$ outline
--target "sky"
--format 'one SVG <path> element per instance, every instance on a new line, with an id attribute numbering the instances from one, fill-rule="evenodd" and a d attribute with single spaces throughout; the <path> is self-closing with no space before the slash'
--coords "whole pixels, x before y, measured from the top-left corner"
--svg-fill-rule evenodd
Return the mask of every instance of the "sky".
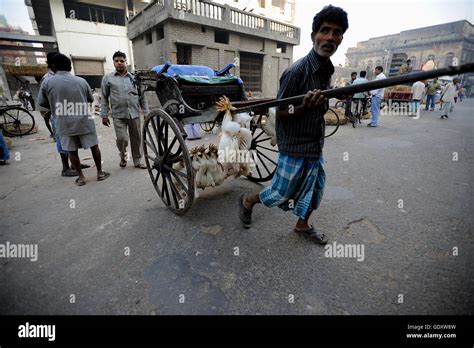
<path id="1" fill-rule="evenodd" d="M 24 0 L 0 0 L 0 13 L 5 15 L 9 24 L 14 27 L 19 26 L 25 31 L 29 32 L 30 34 L 34 34 L 32 26 Z"/>
<path id="2" fill-rule="evenodd" d="M 370 38 L 399 33 L 401 31 L 424 27 L 466 19 L 473 25 L 474 0 L 356 0 L 329 0 L 325 1 L 309 0 L 295 0 L 296 4 L 295 12 L 295 24 L 301 28 L 300 45 L 294 48 L 294 60 L 298 59 L 307 54 L 312 47 L 311 36 L 312 21 L 315 14 L 325 6 L 330 4 L 343 8 L 348 14 L 349 27 L 345 34 L 342 42 L 337 51 L 331 58 L 334 65 L 345 65 L 345 53 L 349 47 L 355 47 L 358 41 L 366 41 Z"/>
<path id="3" fill-rule="evenodd" d="M 337 51 L 331 59 L 334 65 L 345 64 L 345 53 L 349 47 L 355 47 L 358 41 L 366 41 L 370 38 L 399 33 L 400 31 L 418 28 L 466 19 L 474 25 L 474 0 L 331 0 L 323 1 L 313 0 L 295 0 L 296 4 L 295 11 L 295 24 L 301 28 L 300 45 L 294 48 L 294 60 L 299 59 L 310 51 L 312 44 L 310 37 L 313 16 L 325 6 L 329 4 L 343 8 L 348 13 L 349 27 L 342 42 Z M 34 34 L 23 0 L 0 0 L 0 13 L 5 14 L 10 25 L 19 26 L 24 30 Z"/>

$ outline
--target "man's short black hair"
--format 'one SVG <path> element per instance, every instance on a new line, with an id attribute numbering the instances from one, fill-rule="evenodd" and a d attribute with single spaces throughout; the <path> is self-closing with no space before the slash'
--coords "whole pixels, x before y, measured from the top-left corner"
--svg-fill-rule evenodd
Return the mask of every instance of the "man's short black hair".
<path id="1" fill-rule="evenodd" d="M 351 76 L 353 75 L 357 75 L 357 72 L 353 72 L 352 71 Z"/>
<path id="2" fill-rule="evenodd" d="M 367 73 L 366 71 L 360 71 L 359 75 L 361 78 L 365 78 Z"/>
<path id="3" fill-rule="evenodd" d="M 116 51 L 113 55 L 113 60 L 117 57 L 123 57 L 126 61 L 126 55 L 125 53 L 120 51 Z"/>
<path id="4" fill-rule="evenodd" d="M 58 54 L 60 52 L 53 51 L 51 51 L 47 53 L 47 58 L 46 62 L 49 69 L 50 68 L 51 70 L 52 66 L 52 63 L 54 56 Z"/>
<path id="5" fill-rule="evenodd" d="M 347 13 L 341 8 L 330 5 L 323 8 L 320 12 L 316 14 L 314 18 L 313 17 L 312 32 L 314 33 L 318 32 L 323 22 L 333 23 L 341 26 L 343 35 L 348 28 L 348 22 Z"/>
<path id="6" fill-rule="evenodd" d="M 52 63 L 57 71 L 69 71 L 69 73 L 72 69 L 71 61 L 66 55 L 59 53 L 55 55 L 54 55 L 52 59 Z"/>
<path id="7" fill-rule="evenodd" d="M 409 59 L 405 62 L 410 63 L 411 63 L 411 60 Z"/>
<path id="8" fill-rule="evenodd" d="M 384 70 L 382 66 L 377 66 L 374 68 L 382 72 L 384 71 L 382 70 Z"/>

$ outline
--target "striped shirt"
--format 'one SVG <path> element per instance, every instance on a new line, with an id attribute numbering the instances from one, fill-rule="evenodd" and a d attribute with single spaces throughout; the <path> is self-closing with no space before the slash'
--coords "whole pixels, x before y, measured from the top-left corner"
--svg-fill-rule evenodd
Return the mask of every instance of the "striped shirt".
<path id="1" fill-rule="evenodd" d="M 324 144 L 325 125 L 323 117 L 329 107 L 328 102 L 315 110 L 305 110 L 303 115 L 294 117 L 282 122 L 277 116 L 276 121 L 276 129 L 279 152 L 290 156 L 301 157 L 320 157 Z M 334 71 L 334 67 L 329 59 L 325 64 L 312 48 L 311 49 L 310 53 L 285 70 L 280 79 L 280 88 L 277 95 L 278 99 L 305 94 L 309 91 L 316 89 L 324 90 L 329 88 L 330 79 Z"/>

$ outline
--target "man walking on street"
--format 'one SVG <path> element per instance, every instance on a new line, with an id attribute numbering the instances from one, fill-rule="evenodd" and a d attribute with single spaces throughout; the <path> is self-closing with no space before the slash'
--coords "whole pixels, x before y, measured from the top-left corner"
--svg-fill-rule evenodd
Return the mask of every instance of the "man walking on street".
<path id="1" fill-rule="evenodd" d="M 455 87 L 459 80 L 455 77 L 452 82 L 448 82 L 444 87 L 442 91 L 441 98 L 442 105 L 441 114 L 441 119 L 448 118 L 448 116 L 454 108 L 455 98 L 454 100 L 456 93 L 456 87 Z"/>
<path id="2" fill-rule="evenodd" d="M 378 120 L 380 112 L 380 106 L 382 101 L 384 97 L 384 87 L 379 89 L 369 91 L 372 97 L 371 98 L 371 111 L 372 115 L 371 120 L 367 127 L 378 127 Z M 376 76 L 375 80 L 385 79 L 386 77 L 383 72 L 383 66 L 378 66 L 373 70 Z"/>
<path id="3" fill-rule="evenodd" d="M 245 228 L 249 228 L 251 223 L 252 210 L 255 204 L 262 203 L 268 207 L 278 206 L 284 210 L 292 209 L 294 215 L 299 218 L 293 231 L 298 234 L 306 237 L 315 243 L 324 244 L 328 243 L 328 238 L 314 227 L 308 224 L 311 213 L 318 208 L 321 201 L 325 184 L 325 172 L 323 166 L 324 161 L 322 152 L 324 143 L 325 127 L 324 115 L 328 108 L 328 100 L 319 92 L 329 87 L 331 76 L 334 72 L 334 67 L 329 58 L 335 53 L 343 38 L 344 33 L 348 27 L 347 13 L 343 9 L 330 5 L 325 7 L 314 17 L 311 36 L 313 43 L 313 47 L 308 55 L 296 62 L 286 70 L 281 77 L 278 99 L 305 94 L 303 104 L 295 107 L 291 105 L 278 108 L 276 122 L 277 141 L 279 149 L 279 154 L 276 172 L 271 184 L 258 194 L 249 194 L 241 195 L 239 202 L 239 217 Z"/>
<path id="4" fill-rule="evenodd" d="M 412 97 L 412 113 L 413 113 L 418 116 L 418 114 L 420 107 L 421 100 L 422 100 L 424 95 L 425 89 L 425 83 L 422 81 L 418 81 L 413 84 L 411 89 Z"/>
<path id="5" fill-rule="evenodd" d="M 116 135 L 116 142 L 120 155 L 120 167 L 124 168 L 127 164 L 127 152 L 128 140 L 130 137 L 131 149 L 134 165 L 137 168 L 146 169 L 146 167 L 141 161 L 141 136 L 140 105 L 145 114 L 149 113 L 148 106 L 144 96 L 139 97 L 139 92 L 133 76 L 127 69 L 125 53 L 118 51 L 113 54 L 113 59 L 115 71 L 103 77 L 101 88 L 102 92 L 101 115 L 103 125 L 109 127 L 110 123 L 108 116 L 110 103 L 112 117 Z"/>
<path id="6" fill-rule="evenodd" d="M 435 98 L 437 90 L 441 90 L 441 86 L 438 81 L 438 78 L 434 78 L 428 85 L 426 93 L 426 104 L 425 111 L 428 111 L 429 107 L 431 112 L 435 110 Z"/>
<path id="7" fill-rule="evenodd" d="M 61 145 L 64 150 L 69 152 L 70 159 L 79 176 L 75 181 L 78 186 L 82 186 L 86 184 L 86 179 L 82 171 L 78 151 L 79 148 L 87 149 L 90 148 L 97 168 L 97 181 L 105 180 L 110 174 L 102 170 L 101 155 L 98 143 L 94 120 L 91 116 L 88 103 L 93 101 L 92 92 L 88 84 L 84 79 L 71 74 L 71 60 L 63 54 L 58 54 L 53 57 L 53 64 L 56 71 L 55 75 L 44 81 L 41 89 L 41 93 L 38 97 L 38 101 L 40 105 L 53 111 L 56 121 L 56 125 L 60 135 Z"/>

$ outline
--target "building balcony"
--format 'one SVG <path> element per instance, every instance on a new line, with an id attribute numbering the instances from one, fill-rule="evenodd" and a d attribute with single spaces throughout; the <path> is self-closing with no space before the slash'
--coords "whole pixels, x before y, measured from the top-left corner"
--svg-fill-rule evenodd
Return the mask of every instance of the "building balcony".
<path id="1" fill-rule="evenodd" d="M 300 29 L 283 22 L 270 19 L 265 17 L 242 11 L 227 5 L 223 5 L 204 0 L 156 0 L 128 20 L 128 36 L 131 40 L 151 29 L 157 25 L 169 19 L 191 23 L 201 26 L 207 26 L 277 41 L 293 45 L 298 45 L 300 41 Z"/>

